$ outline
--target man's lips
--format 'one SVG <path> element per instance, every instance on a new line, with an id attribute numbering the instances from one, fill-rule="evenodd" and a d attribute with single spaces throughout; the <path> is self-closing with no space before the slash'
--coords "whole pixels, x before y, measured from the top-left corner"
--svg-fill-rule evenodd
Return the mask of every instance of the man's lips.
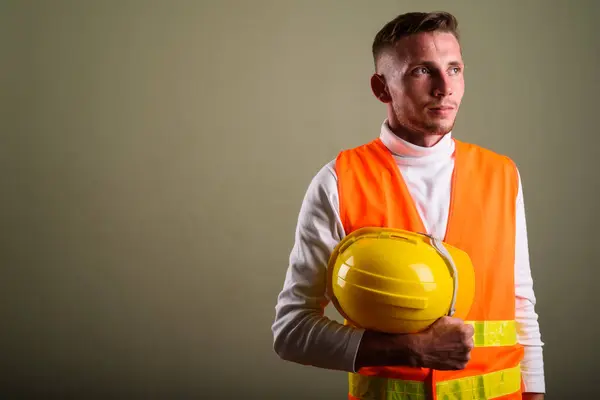
<path id="1" fill-rule="evenodd" d="M 437 116 L 443 117 L 451 115 L 454 112 L 455 108 L 451 106 L 439 106 L 435 107 L 429 107 L 428 110 L 431 113 Z"/>

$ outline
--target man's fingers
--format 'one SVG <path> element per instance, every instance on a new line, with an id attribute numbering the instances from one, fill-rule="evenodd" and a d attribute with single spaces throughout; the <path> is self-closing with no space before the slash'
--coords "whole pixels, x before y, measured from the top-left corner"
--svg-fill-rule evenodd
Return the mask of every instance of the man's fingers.
<path id="1" fill-rule="evenodd" d="M 464 327 L 464 331 L 467 336 L 470 337 L 474 336 L 474 328 L 473 326 L 469 324 L 465 324 Z"/>
<path id="2" fill-rule="evenodd" d="M 474 347 L 474 341 L 473 337 L 470 337 L 467 341 L 466 343 L 467 347 L 469 350 L 470 352 Z"/>

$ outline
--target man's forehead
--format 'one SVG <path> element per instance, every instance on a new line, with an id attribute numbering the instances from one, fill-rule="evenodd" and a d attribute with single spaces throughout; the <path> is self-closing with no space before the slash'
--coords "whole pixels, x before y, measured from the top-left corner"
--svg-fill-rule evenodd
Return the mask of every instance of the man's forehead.
<path id="1" fill-rule="evenodd" d="M 416 59 L 428 58 L 432 56 L 446 58 L 454 58 L 456 62 L 461 60 L 461 51 L 459 42 L 453 34 L 448 32 L 424 32 L 407 36 L 398 41 L 394 47 L 395 52 L 400 61 L 413 61 Z"/>

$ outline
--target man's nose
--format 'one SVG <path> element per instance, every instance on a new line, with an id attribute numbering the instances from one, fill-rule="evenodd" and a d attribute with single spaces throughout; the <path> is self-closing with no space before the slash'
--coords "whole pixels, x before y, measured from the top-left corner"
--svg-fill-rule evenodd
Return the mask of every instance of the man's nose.
<path id="1" fill-rule="evenodd" d="M 441 97 L 450 96 L 453 91 L 451 83 L 449 77 L 441 74 L 434 79 L 433 95 L 437 97 Z"/>

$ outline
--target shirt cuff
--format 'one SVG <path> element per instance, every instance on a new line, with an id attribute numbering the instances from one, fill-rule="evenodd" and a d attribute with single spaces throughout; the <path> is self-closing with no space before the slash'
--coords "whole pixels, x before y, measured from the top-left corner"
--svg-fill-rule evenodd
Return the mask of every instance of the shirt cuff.
<path id="1" fill-rule="evenodd" d="M 535 393 L 545 393 L 545 381 L 542 346 L 525 346 L 525 355 L 521 363 L 521 371 L 524 387 L 524 392 Z"/>
<path id="2" fill-rule="evenodd" d="M 356 358 L 361 341 L 365 330 L 360 328 L 355 328 L 355 330 L 353 331 L 347 346 L 347 359 L 351 361 L 351 363 L 347 369 L 349 371 L 356 373 L 358 372 L 356 368 Z"/>
<path id="3" fill-rule="evenodd" d="M 524 385 L 524 393 L 545 393 L 545 380 L 544 375 L 534 374 L 530 374 L 526 372 L 522 372 L 523 381 Z"/>

